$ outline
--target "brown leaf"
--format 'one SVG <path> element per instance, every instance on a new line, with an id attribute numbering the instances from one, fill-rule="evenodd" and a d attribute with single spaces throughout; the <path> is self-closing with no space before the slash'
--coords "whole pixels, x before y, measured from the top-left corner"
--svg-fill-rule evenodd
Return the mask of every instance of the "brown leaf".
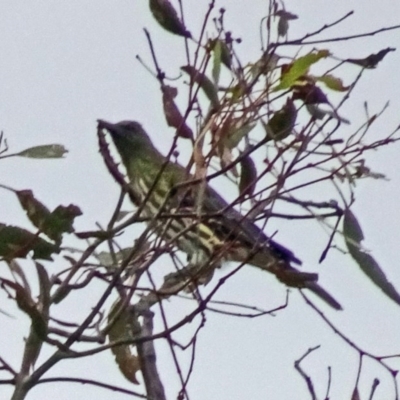
<path id="1" fill-rule="evenodd" d="M 177 134 L 179 137 L 191 139 L 193 138 L 193 133 L 186 123 L 173 99 L 177 96 L 177 88 L 166 85 L 163 85 L 162 87 L 163 99 L 163 103 L 164 113 L 168 125 L 177 129 Z"/>
<path id="2" fill-rule="evenodd" d="M 114 322 L 108 333 L 108 337 L 111 344 L 114 342 L 132 339 L 136 330 L 134 318 L 126 307 L 121 312 L 121 307 L 123 306 L 122 301 L 117 301 L 112 307 L 109 313 L 108 318 L 109 322 L 114 320 L 115 316 L 119 313 L 118 317 Z M 131 346 L 127 344 L 117 345 L 110 348 L 115 357 L 116 362 L 122 374 L 132 383 L 139 384 L 139 382 L 136 377 L 136 373 L 141 370 L 138 357 L 132 353 Z"/>
<path id="3" fill-rule="evenodd" d="M 367 57 L 363 59 L 347 59 L 344 61 L 361 66 L 364 68 L 371 69 L 376 68 L 377 64 L 387 55 L 387 53 L 397 50 L 394 48 L 387 48 L 382 50 L 375 54 L 372 54 Z"/>

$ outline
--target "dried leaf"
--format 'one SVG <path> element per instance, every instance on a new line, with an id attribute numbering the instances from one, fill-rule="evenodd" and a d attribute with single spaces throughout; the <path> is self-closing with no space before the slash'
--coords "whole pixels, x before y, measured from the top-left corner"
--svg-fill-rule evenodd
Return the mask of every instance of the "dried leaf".
<path id="1" fill-rule="evenodd" d="M 31 319 L 33 328 L 36 334 L 41 338 L 45 338 L 47 334 L 47 321 L 39 311 L 35 302 L 30 295 L 30 293 L 20 285 L 17 283 L 4 278 L 2 278 L 2 284 L 11 288 L 15 291 L 15 296 L 16 302 L 20 310 L 24 311 Z"/>
<path id="2" fill-rule="evenodd" d="M 192 130 L 188 127 L 177 106 L 174 101 L 174 99 L 177 95 L 177 89 L 174 87 L 163 85 L 162 87 L 163 99 L 163 103 L 164 113 L 168 125 L 177 129 L 177 135 L 180 137 L 192 139 L 193 138 L 193 134 Z"/>
<path id="3" fill-rule="evenodd" d="M 15 192 L 21 205 L 26 212 L 28 217 L 34 226 L 41 230 L 44 225 L 51 214 L 49 209 L 45 205 L 35 198 L 31 190 L 23 190 Z"/>
<path id="4" fill-rule="evenodd" d="M 121 311 L 122 303 L 121 301 L 117 301 L 112 307 L 109 313 L 108 320 L 109 322 L 113 321 L 118 311 L 120 313 L 117 319 L 113 324 L 108 333 L 108 337 L 111 344 L 114 342 L 132 339 L 138 328 L 136 325 L 134 319 L 133 315 L 128 311 L 126 307 Z M 131 352 L 131 345 L 119 345 L 111 347 L 111 350 L 115 357 L 116 362 L 122 374 L 132 383 L 139 384 L 139 382 L 136 377 L 136 373 L 140 371 L 140 365 L 138 357 Z"/>
<path id="5" fill-rule="evenodd" d="M 293 85 L 293 100 L 302 100 L 306 104 L 312 104 L 329 103 L 329 102 L 326 96 L 319 87 L 312 83 L 305 83 L 307 84 Z"/>
<path id="6" fill-rule="evenodd" d="M 347 59 L 343 61 L 358 65 L 364 68 L 371 69 L 376 68 L 379 62 L 383 60 L 383 59 L 387 54 L 387 53 L 397 50 L 394 48 L 387 48 L 382 50 L 375 54 L 372 54 L 367 57 L 363 59 Z"/>

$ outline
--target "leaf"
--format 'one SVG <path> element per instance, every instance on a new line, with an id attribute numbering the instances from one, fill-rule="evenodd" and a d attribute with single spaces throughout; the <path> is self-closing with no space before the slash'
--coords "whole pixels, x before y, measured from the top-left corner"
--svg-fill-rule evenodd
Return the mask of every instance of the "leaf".
<path id="1" fill-rule="evenodd" d="M 122 221 L 127 215 L 132 214 L 134 213 L 131 211 L 127 211 L 121 210 L 123 211 L 119 211 L 117 216 L 116 218 L 116 222 Z"/>
<path id="2" fill-rule="evenodd" d="M 264 52 L 261 58 L 250 67 L 250 71 L 253 79 L 254 79 L 260 75 L 266 75 L 272 71 L 277 68 L 278 62 L 280 58 L 276 53 L 272 53 Z"/>
<path id="3" fill-rule="evenodd" d="M 169 0 L 150 0 L 149 5 L 153 16 L 160 25 L 162 27 L 166 30 L 174 34 L 188 38 L 191 38 L 191 33 L 186 29 L 184 25 L 179 18 L 177 13 L 175 9 L 172 5 Z"/>
<path id="4" fill-rule="evenodd" d="M 335 110 L 324 110 L 316 105 L 317 104 L 306 104 L 306 108 L 310 115 L 316 119 L 322 119 L 326 116 L 337 119 L 338 120 L 343 123 L 350 124 L 349 120 L 343 117 L 339 116 Z"/>
<path id="5" fill-rule="evenodd" d="M 198 84 L 204 92 L 210 101 L 213 107 L 219 107 L 219 103 L 218 92 L 216 87 L 212 81 L 204 74 L 196 70 L 193 66 L 188 65 L 180 68 L 190 76 L 192 80 Z"/>
<path id="6" fill-rule="evenodd" d="M 313 83 L 307 83 L 305 84 L 293 85 L 293 100 L 302 100 L 306 104 L 312 104 L 329 103 L 327 98 L 320 88 Z"/>
<path id="7" fill-rule="evenodd" d="M 214 44 L 213 49 L 213 55 L 214 53 L 213 61 L 213 65 L 212 74 L 215 84 L 217 84 L 219 80 L 221 68 L 221 61 L 222 56 L 221 41 L 217 39 Z"/>
<path id="8" fill-rule="evenodd" d="M 285 10 L 279 10 L 275 15 L 279 17 L 278 26 L 278 36 L 280 36 L 285 37 L 287 34 L 289 26 L 289 20 L 293 20 L 298 19 L 298 16 L 289 12 Z"/>
<path id="9" fill-rule="evenodd" d="M 15 259 L 13 259 L 7 263 L 14 277 L 16 274 L 20 279 L 25 290 L 27 290 L 30 295 L 31 295 L 31 288 L 28 280 L 22 268 L 19 264 Z"/>
<path id="10" fill-rule="evenodd" d="M 350 90 L 350 86 L 345 86 L 343 85 L 343 81 L 339 78 L 335 77 L 332 75 L 325 75 L 318 77 L 313 77 L 318 81 L 323 82 L 328 88 L 336 91 L 343 92 Z"/>
<path id="11" fill-rule="evenodd" d="M 29 348 L 29 356 L 31 365 L 34 366 L 40 353 L 44 339 L 47 335 L 49 319 L 50 295 L 51 283 L 46 270 L 43 265 L 42 265 L 35 261 L 35 264 L 38 276 L 40 290 L 39 297 L 39 301 L 35 308 L 40 312 L 40 318 L 36 317 L 32 319 L 32 328 L 36 335 L 29 335 L 29 341 L 26 343 Z"/>
<path id="12" fill-rule="evenodd" d="M 51 214 L 47 220 L 45 225 L 43 228 L 43 232 L 50 238 L 54 240 L 58 243 L 61 243 L 63 233 L 70 233 L 74 232 L 73 224 L 75 217 L 82 215 L 80 208 L 72 204 L 65 206 L 59 205 Z"/>
<path id="13" fill-rule="evenodd" d="M 223 141 L 222 144 L 230 149 L 236 148 L 242 139 L 246 136 L 253 130 L 256 125 L 256 122 L 246 121 L 242 118 L 238 118 L 233 120 L 232 124 Z"/>
<path id="14" fill-rule="evenodd" d="M 231 52 L 228 46 L 225 41 L 219 40 L 221 47 L 221 60 L 224 65 L 230 70 L 231 70 L 232 64 L 232 57 Z"/>
<path id="15" fill-rule="evenodd" d="M 363 59 L 347 59 L 343 61 L 358 65 L 364 68 L 369 69 L 375 69 L 378 64 L 387 54 L 387 53 L 397 50 L 394 48 L 387 48 L 382 50 L 375 54 L 372 54 L 367 57 Z"/>
<path id="16" fill-rule="evenodd" d="M 180 137 L 191 139 L 193 138 L 193 132 L 186 123 L 174 101 L 177 94 L 177 89 L 174 87 L 163 85 L 162 88 L 163 98 L 163 102 L 164 114 L 168 125 L 177 129 L 176 133 Z"/>
<path id="17" fill-rule="evenodd" d="M 57 144 L 52 144 L 50 145 L 45 145 L 32 147 L 24 150 L 16 154 L 18 156 L 24 157 L 41 159 L 56 158 L 63 158 L 65 153 L 69 152 L 63 145 Z"/>
<path id="18" fill-rule="evenodd" d="M 33 251 L 33 259 L 41 259 L 52 260 L 51 255 L 60 251 L 59 246 L 52 244 L 41 238 L 36 234 L 34 234 L 24 229 L 18 227 L 0 224 L 0 256 L 9 261 L 15 258 L 26 258 L 29 252 Z"/>
<path id="19" fill-rule="evenodd" d="M 32 298 L 27 290 L 17 283 L 4 278 L 1 279 L 2 284 L 11 288 L 15 291 L 15 296 L 16 302 L 20 310 L 24 311 L 31 319 L 32 325 L 39 338 L 45 338 L 47 334 L 47 323 L 42 314 L 38 310 L 35 302 Z"/>
<path id="20" fill-rule="evenodd" d="M 297 117 L 297 111 L 293 101 L 291 98 L 288 98 L 286 104 L 280 110 L 276 111 L 272 117 L 267 124 L 263 123 L 266 131 L 266 135 L 269 140 L 280 141 L 284 139 L 292 133 Z"/>
<path id="21" fill-rule="evenodd" d="M 247 195 L 250 197 L 252 196 L 255 190 L 257 181 L 257 170 L 254 162 L 251 157 L 248 155 L 240 160 L 241 169 L 239 185 L 239 192 L 242 197 Z"/>
<path id="22" fill-rule="evenodd" d="M 114 260 L 110 252 L 102 251 L 95 255 L 95 256 L 102 266 L 107 267 L 114 267 L 115 269 L 119 266 L 115 264 Z M 127 247 L 129 248 L 124 248 L 114 254 L 117 262 L 121 262 L 122 261 L 132 253 L 132 247 Z"/>
<path id="23" fill-rule="evenodd" d="M 31 190 L 23 190 L 15 192 L 21 205 L 26 212 L 29 219 L 36 228 L 41 229 L 51 214 L 50 210 L 42 203 L 35 198 Z"/>
<path id="24" fill-rule="evenodd" d="M 400 295 L 396 290 L 394 286 L 389 282 L 380 266 L 372 256 L 364 251 L 361 245 L 364 236 L 360 225 L 354 214 L 349 209 L 344 212 L 343 230 L 344 238 L 350 254 L 357 263 L 366 276 L 390 298 L 395 302 L 400 305 Z"/>
<path id="25" fill-rule="evenodd" d="M 37 271 L 40 291 L 39 296 L 39 303 L 41 310 L 43 316 L 48 320 L 49 313 L 50 301 L 50 297 L 51 283 L 47 272 L 45 268 L 41 263 L 35 262 L 35 266 Z"/>
<path id="26" fill-rule="evenodd" d="M 109 324 L 112 320 L 114 322 L 108 333 L 108 337 L 111 344 L 114 342 L 132 339 L 134 335 L 140 328 L 138 328 L 138 322 L 134 320 L 134 317 L 125 306 L 121 311 L 123 305 L 122 301 L 117 301 L 112 307 L 109 313 L 108 318 Z M 127 380 L 135 384 L 140 384 L 136 377 L 136 373 L 140 371 L 140 365 L 138 357 L 131 352 L 131 345 L 119 345 L 111 347 L 111 350 L 115 357 L 116 362 L 120 370 Z M 117 312 L 120 312 L 118 318 L 114 321 Z"/>
<path id="27" fill-rule="evenodd" d="M 312 52 L 308 54 L 297 59 L 286 68 L 282 73 L 280 83 L 272 90 L 275 91 L 287 89 L 294 85 L 299 78 L 307 73 L 308 70 L 311 65 L 319 61 L 320 59 L 328 57 L 330 53 L 328 50 L 321 50 L 317 52 Z"/>
<path id="28" fill-rule="evenodd" d="M 70 233 L 74 231 L 73 226 L 74 218 L 82 214 L 81 210 L 76 206 L 72 204 L 66 207 L 61 205 L 51 212 L 49 210 L 45 205 L 35 198 L 32 191 L 28 190 L 24 190 L 15 192 L 23 208 L 26 212 L 28 217 L 33 224 L 35 226 L 48 237 L 60 244 L 62 239 L 62 234 L 67 232 Z"/>

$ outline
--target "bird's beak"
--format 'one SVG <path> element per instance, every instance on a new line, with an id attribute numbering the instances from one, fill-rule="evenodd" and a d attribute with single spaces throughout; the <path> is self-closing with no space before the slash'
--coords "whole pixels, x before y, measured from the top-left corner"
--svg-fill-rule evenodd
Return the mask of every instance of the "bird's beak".
<path id="1" fill-rule="evenodd" d="M 116 127 L 115 124 L 113 124 L 109 122 L 99 119 L 97 120 L 98 124 L 98 128 L 101 129 L 106 129 L 111 132 L 111 131 L 115 131 Z"/>

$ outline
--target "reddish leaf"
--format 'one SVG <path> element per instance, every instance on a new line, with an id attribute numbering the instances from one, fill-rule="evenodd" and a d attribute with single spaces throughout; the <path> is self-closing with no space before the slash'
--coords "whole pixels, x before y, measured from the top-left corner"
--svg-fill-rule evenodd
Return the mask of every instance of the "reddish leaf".
<path id="1" fill-rule="evenodd" d="M 303 85 L 294 85 L 293 88 L 294 91 L 293 96 L 293 100 L 297 100 L 297 99 L 301 100 L 306 104 L 312 104 L 329 103 L 326 96 L 319 87 L 312 83 L 307 83 Z"/>
<path id="2" fill-rule="evenodd" d="M 16 191 L 16 194 L 19 200 L 21 205 L 26 212 L 28 217 L 33 224 L 35 226 L 39 229 L 42 229 L 46 221 L 49 217 L 51 213 L 48 208 L 35 198 L 31 190 L 22 190 L 20 191 Z"/>
<path id="3" fill-rule="evenodd" d="M 187 125 L 179 110 L 174 101 L 177 94 L 177 89 L 171 86 L 163 85 L 162 87 L 163 99 L 163 103 L 164 113 L 168 125 L 177 129 L 177 135 L 180 137 L 192 139 L 193 137 L 193 133 L 191 129 Z"/>

